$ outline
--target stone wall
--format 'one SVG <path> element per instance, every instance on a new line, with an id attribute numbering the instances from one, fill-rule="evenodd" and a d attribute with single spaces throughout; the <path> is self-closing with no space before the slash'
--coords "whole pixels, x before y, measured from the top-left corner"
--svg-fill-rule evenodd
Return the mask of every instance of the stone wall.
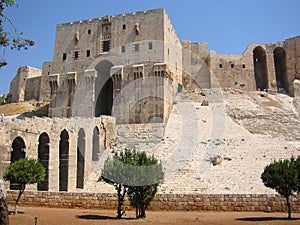
<path id="1" fill-rule="evenodd" d="M 42 71 L 39 69 L 28 66 L 23 66 L 18 69 L 16 76 L 12 81 L 11 80 L 10 87 L 11 101 L 14 102 L 21 102 L 27 100 L 29 100 L 25 98 L 31 96 L 37 99 L 39 98 L 39 91 L 40 85 L 39 81 L 41 77 Z M 33 95 L 32 95 L 34 88 L 35 90 Z"/>
<path id="2" fill-rule="evenodd" d="M 253 211 L 284 212 L 287 210 L 284 199 L 277 195 L 245 195 L 241 194 L 217 195 L 194 195 L 172 194 L 157 194 L 154 200 L 150 205 L 149 210 L 163 210 L 174 211 L 178 210 L 185 211 Z M 98 193 L 90 193 L 40 192 L 27 192 L 26 190 L 20 204 L 22 206 L 32 206 L 55 207 L 63 208 L 108 209 L 116 209 L 117 203 L 117 198 L 116 194 Z M 297 199 L 296 197 L 291 198 L 293 212 L 300 212 L 300 195 Z M 17 196 L 18 192 L 14 191 L 8 191 L 7 196 L 7 204 L 13 204 Z M 130 209 L 128 199 L 125 203 L 126 210 Z"/>

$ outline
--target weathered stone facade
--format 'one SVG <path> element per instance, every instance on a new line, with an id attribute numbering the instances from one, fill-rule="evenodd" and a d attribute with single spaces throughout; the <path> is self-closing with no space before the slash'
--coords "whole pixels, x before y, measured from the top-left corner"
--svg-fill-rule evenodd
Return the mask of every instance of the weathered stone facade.
<path id="1" fill-rule="evenodd" d="M 103 160 L 121 145 L 148 150 L 161 160 L 169 158 L 164 165 L 175 173 L 170 175 L 160 189 L 160 195 L 154 203 L 156 209 L 252 210 L 284 209 L 280 198 L 263 195 L 241 195 L 245 193 L 269 193 L 257 179 L 262 169 L 273 158 L 287 157 L 287 147 L 281 148 L 282 141 L 268 136 L 257 136 L 250 134 L 225 115 L 223 96 L 215 88 L 235 88 L 247 90 L 263 90 L 271 92 L 281 92 L 300 97 L 300 68 L 300 36 L 273 44 L 250 44 L 242 55 L 220 55 L 214 51 L 208 52 L 208 43 L 192 43 L 188 41 L 180 41 L 164 9 L 113 16 L 106 16 L 101 18 L 57 25 L 53 62 L 44 62 L 42 71 L 22 66 L 11 84 L 12 101 L 24 101 L 33 98 L 50 102 L 49 113 L 50 118 L 31 118 L 7 120 L 0 124 L 0 154 L 2 163 L 0 174 L 2 174 L 7 165 L 19 158 L 26 156 L 39 159 L 47 169 L 47 179 L 43 184 L 29 186 L 29 196 L 24 199 L 25 204 L 70 207 L 90 207 L 90 199 L 99 200 L 99 207 L 107 204 L 114 205 L 115 196 L 110 194 L 114 189 L 105 183 L 97 182 Z M 215 144 L 216 150 L 219 145 L 229 154 L 236 151 L 233 166 L 228 160 L 218 167 L 213 167 L 203 155 L 206 149 Z M 247 146 L 261 147 L 257 140 L 267 146 L 276 143 L 271 152 L 264 149 L 264 155 L 257 154 L 255 161 L 257 165 L 252 175 L 247 176 L 251 181 L 243 181 L 245 167 L 243 157 L 249 162 Z M 206 102 L 205 108 L 201 103 L 186 101 L 185 97 L 190 91 Z M 287 143 L 293 154 L 299 149 L 297 140 L 293 138 L 294 142 Z M 237 195 L 192 195 L 195 193 L 234 193 Z M 228 185 L 217 189 L 211 188 L 220 180 Z M 236 131 L 224 138 L 215 134 L 221 132 Z M 207 165 L 207 170 L 198 172 L 198 164 Z M 287 108 L 287 113 L 281 112 L 285 119 L 294 109 Z M 220 173 L 224 170 L 230 169 L 230 177 Z M 167 193 L 186 193 L 187 195 L 167 195 Z M 247 189 L 239 186 L 248 186 L 252 182 L 254 186 Z M 274 107 L 285 108 L 277 102 Z M 259 107 L 252 102 L 253 106 L 252 111 Z M 190 143 L 196 152 L 190 152 Z M 235 110 L 238 104 L 234 102 L 232 106 Z M 9 192 L 9 198 L 15 195 Z M 251 95 L 250 99 L 258 100 Z"/>
<path id="2" fill-rule="evenodd" d="M 39 69 L 28 66 L 23 66 L 18 69 L 17 74 L 10 84 L 10 93 L 11 95 L 9 101 L 12 102 L 20 102 L 27 101 L 32 99 L 36 99 L 39 100 L 40 95 L 41 79 L 42 71 Z"/>

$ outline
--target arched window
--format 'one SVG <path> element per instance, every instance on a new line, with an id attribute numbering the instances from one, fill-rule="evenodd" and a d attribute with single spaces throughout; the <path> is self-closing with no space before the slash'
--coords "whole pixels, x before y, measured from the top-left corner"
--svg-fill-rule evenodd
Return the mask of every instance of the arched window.
<path id="1" fill-rule="evenodd" d="M 26 147 L 25 144 L 24 140 L 20 137 L 16 137 L 18 138 L 15 138 L 12 144 L 11 161 L 11 163 L 13 163 L 18 160 L 22 158 L 25 158 L 26 153 L 25 152 Z M 20 190 L 19 185 L 20 184 L 11 182 L 10 185 L 10 189 L 13 190 Z"/>
<path id="2" fill-rule="evenodd" d="M 59 150 L 59 191 L 67 191 L 68 189 L 68 177 L 69 157 L 69 136 L 67 131 L 65 130 L 63 130 L 60 135 Z"/>
<path id="3" fill-rule="evenodd" d="M 267 67 L 266 54 L 265 50 L 261 47 L 259 46 L 255 48 L 253 52 L 254 68 L 254 72 L 256 84 L 256 89 L 259 90 L 257 89 L 261 90 L 268 89 L 268 74 Z"/>
<path id="4" fill-rule="evenodd" d="M 46 171 L 46 173 L 45 180 L 41 183 L 39 183 L 37 187 L 38 191 L 48 191 L 49 189 L 49 148 L 50 140 L 48 134 L 44 132 L 44 133 L 41 134 L 39 138 L 38 153 L 38 159 L 44 167 Z"/>
<path id="5" fill-rule="evenodd" d="M 84 187 L 84 181 L 85 163 L 85 133 L 83 129 L 81 128 L 78 133 L 77 146 L 77 175 L 76 184 L 76 188 L 80 188 L 83 189 Z"/>
<path id="6" fill-rule="evenodd" d="M 100 133 L 98 127 L 95 127 L 93 133 L 92 154 L 92 161 L 99 161 L 100 147 L 100 136 L 99 138 Z"/>

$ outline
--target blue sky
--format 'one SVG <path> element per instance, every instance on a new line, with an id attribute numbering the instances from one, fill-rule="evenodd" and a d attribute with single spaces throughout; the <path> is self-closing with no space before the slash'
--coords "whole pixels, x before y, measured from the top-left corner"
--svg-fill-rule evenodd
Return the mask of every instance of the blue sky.
<path id="1" fill-rule="evenodd" d="M 44 61 L 52 61 L 53 57 L 56 24 L 94 18 L 102 17 L 106 15 L 114 15 L 151 9 L 160 8 L 165 8 L 180 39 L 195 42 L 208 42 L 209 50 L 215 50 L 219 53 L 224 54 L 241 54 L 246 48 L 249 43 L 254 42 L 272 43 L 284 40 L 290 37 L 300 35 L 300 0 L 204 0 L 92 0 L 81 1 L 75 0 L 51 0 L 47 1 L 39 0 L 16 0 L 19 7 L 11 7 L 3 11 L 13 22 L 16 27 L 24 33 L 24 37 L 27 37 L 35 41 L 36 45 L 25 51 L 18 51 L 7 48 L 5 51 L 5 57 L 8 62 L 7 66 L 0 69 L 0 95 L 9 91 L 9 84 L 15 75 L 17 70 L 21 66 L 26 65 L 41 68 Z M 3 47 L 0 53 L 3 54 Z"/>

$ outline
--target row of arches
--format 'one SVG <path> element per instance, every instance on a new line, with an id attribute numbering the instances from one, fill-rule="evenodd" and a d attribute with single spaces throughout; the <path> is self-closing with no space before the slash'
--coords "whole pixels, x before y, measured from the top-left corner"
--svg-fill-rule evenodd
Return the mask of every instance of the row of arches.
<path id="1" fill-rule="evenodd" d="M 70 157 L 70 153 L 69 134 L 67 130 L 63 130 L 60 134 L 59 144 L 58 149 L 59 153 L 58 168 L 59 191 L 68 191 L 69 169 Z M 49 191 L 49 163 L 51 159 L 51 153 L 56 149 L 50 149 L 50 136 L 45 132 L 39 136 L 38 143 L 38 159 L 45 168 L 46 172 L 45 180 L 37 185 L 37 191 Z M 78 133 L 77 139 L 76 164 L 76 188 L 84 189 L 85 166 L 86 158 L 86 136 L 85 132 L 83 128 L 81 128 Z M 12 149 L 10 161 L 12 163 L 20 159 L 26 157 L 26 145 L 24 139 L 19 136 L 13 140 L 12 145 Z M 92 161 L 99 161 L 100 149 L 100 133 L 98 127 L 95 127 L 93 131 L 92 156 Z M 10 190 L 18 190 L 20 185 L 15 183 L 10 183 Z"/>
<path id="2" fill-rule="evenodd" d="M 268 89 L 269 87 L 268 72 L 267 57 L 265 49 L 260 46 L 257 46 L 253 51 L 254 70 L 256 86 L 256 89 L 263 90 Z M 276 83 L 277 91 L 279 92 L 288 93 L 289 88 L 288 86 L 287 71 L 286 58 L 286 54 L 285 50 L 281 47 L 276 47 L 273 52 L 274 63 L 275 67 L 276 79 Z"/>

